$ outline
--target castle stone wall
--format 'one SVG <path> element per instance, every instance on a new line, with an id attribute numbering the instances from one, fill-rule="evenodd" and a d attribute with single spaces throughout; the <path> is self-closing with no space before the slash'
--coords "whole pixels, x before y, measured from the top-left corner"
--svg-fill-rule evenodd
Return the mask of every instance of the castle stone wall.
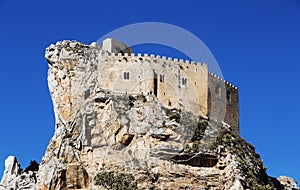
<path id="1" fill-rule="evenodd" d="M 101 88 L 109 89 L 116 93 L 141 94 L 155 94 L 164 107 L 184 109 L 184 111 L 190 111 L 198 115 L 207 115 L 207 96 L 208 92 L 207 75 L 207 65 L 203 64 L 174 59 L 146 54 L 142 56 L 141 54 L 136 55 L 132 54 L 115 54 L 105 51 L 101 51 L 97 58 L 98 60 L 98 80 Z"/>
<path id="2" fill-rule="evenodd" d="M 235 132 L 239 134 L 239 97 L 238 90 L 237 88 L 232 86 L 233 85 L 226 84 L 227 89 L 227 100 L 226 112 L 224 122 L 228 123 L 232 128 Z M 229 93 L 231 94 L 228 95 L 228 92 Z"/>
<path id="3" fill-rule="evenodd" d="M 175 108 L 192 112 L 197 115 L 207 116 L 218 121 L 223 121 L 229 124 L 235 132 L 239 133 L 239 121 L 238 92 L 237 88 L 215 75 L 208 72 L 208 69 L 206 64 L 192 62 L 170 58 L 145 54 L 144 55 L 138 54 L 136 55 L 132 53 L 130 48 L 124 44 L 113 39 L 108 39 L 103 42 L 103 47 L 95 58 L 98 62 L 98 82 L 100 88 L 108 89 L 112 91 L 116 94 L 131 94 L 133 95 L 142 94 L 146 95 L 151 94 L 156 96 L 162 105 L 168 108 Z"/>
<path id="4" fill-rule="evenodd" d="M 231 126 L 233 130 L 237 133 L 239 133 L 239 109 L 238 88 L 233 85 L 229 83 L 217 76 L 209 72 L 208 77 L 208 110 L 208 115 L 209 117 L 218 121 L 223 121 Z"/>

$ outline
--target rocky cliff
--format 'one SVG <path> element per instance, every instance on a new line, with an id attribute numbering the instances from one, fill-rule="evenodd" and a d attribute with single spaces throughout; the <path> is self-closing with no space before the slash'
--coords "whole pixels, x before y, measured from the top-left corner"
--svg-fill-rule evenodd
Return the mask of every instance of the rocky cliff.
<path id="1" fill-rule="evenodd" d="M 268 176 L 259 155 L 255 153 L 254 147 L 246 142 L 225 123 L 216 121 L 204 116 L 197 116 L 179 109 L 170 109 L 163 107 L 154 95 L 145 95 L 115 94 L 108 90 L 99 87 L 98 72 L 99 67 L 104 59 L 108 59 L 106 50 L 102 49 L 95 43 L 87 45 L 73 41 L 63 41 L 49 47 L 46 51 L 46 58 L 49 64 L 48 83 L 53 102 L 56 122 L 55 133 L 50 141 L 44 156 L 37 171 L 22 172 L 15 157 L 9 157 L 5 163 L 6 167 L 1 183 L 0 189 L 40 189 L 44 190 L 65 189 L 216 189 L 297 189 L 296 184 L 291 178 L 283 177 L 276 179 Z"/>

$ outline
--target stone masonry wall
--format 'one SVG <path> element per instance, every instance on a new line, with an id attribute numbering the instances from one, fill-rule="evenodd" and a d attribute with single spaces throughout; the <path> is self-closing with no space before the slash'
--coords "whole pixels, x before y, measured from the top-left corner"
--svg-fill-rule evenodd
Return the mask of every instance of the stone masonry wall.
<path id="1" fill-rule="evenodd" d="M 213 74 L 209 74 L 208 69 L 206 64 L 198 63 L 170 58 L 163 57 L 145 54 L 143 56 L 140 54 L 134 55 L 130 47 L 123 43 L 110 38 L 103 41 L 103 47 L 94 60 L 98 62 L 98 83 L 101 88 L 112 90 L 116 94 L 154 94 L 158 99 L 162 105 L 168 108 L 177 108 L 186 111 L 190 111 L 197 115 L 208 116 L 213 119 L 226 122 L 232 127 L 234 131 L 239 132 L 238 89 L 231 84 Z"/>
<path id="2" fill-rule="evenodd" d="M 208 77 L 208 115 L 209 117 L 218 121 L 223 121 L 231 126 L 233 130 L 237 133 L 239 133 L 239 107 L 238 88 L 233 85 L 229 83 L 217 76 L 209 72 Z"/>
<path id="3" fill-rule="evenodd" d="M 208 92 L 207 83 L 207 65 L 203 64 L 175 59 L 145 54 L 143 57 L 140 53 L 136 57 L 133 53 L 115 54 L 105 51 L 101 51 L 96 58 L 98 62 L 98 79 L 100 87 L 101 88 L 112 90 L 116 94 L 122 94 L 126 93 L 134 95 L 135 94 L 155 94 L 162 104 L 164 106 L 170 108 L 177 108 L 192 112 L 197 115 L 207 115 L 207 96 Z"/>

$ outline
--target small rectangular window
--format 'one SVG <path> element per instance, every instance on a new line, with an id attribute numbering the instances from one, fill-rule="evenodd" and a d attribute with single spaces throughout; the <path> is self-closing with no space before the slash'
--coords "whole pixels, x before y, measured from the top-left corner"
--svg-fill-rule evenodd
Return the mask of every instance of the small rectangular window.
<path id="1" fill-rule="evenodd" d="M 124 72 L 123 74 L 123 78 L 126 80 L 129 80 L 129 72 Z"/>
<path id="2" fill-rule="evenodd" d="M 160 82 L 163 83 L 164 83 L 164 75 L 162 74 L 160 74 Z"/>
<path id="3" fill-rule="evenodd" d="M 187 83 L 187 78 L 182 78 L 182 85 L 186 85 Z"/>

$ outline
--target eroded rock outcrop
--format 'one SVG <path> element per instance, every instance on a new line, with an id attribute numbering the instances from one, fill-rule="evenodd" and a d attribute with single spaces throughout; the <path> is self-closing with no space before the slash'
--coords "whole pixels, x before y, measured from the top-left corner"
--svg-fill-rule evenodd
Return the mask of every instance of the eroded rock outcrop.
<path id="1" fill-rule="evenodd" d="M 36 187 L 37 177 L 37 171 L 33 171 L 29 170 L 23 171 L 20 167 L 20 165 L 15 156 L 9 156 L 5 161 L 5 169 L 0 185 L 0 190 L 9 189 L 15 189 L 22 190 L 29 189 L 33 189 Z"/>
<path id="2" fill-rule="evenodd" d="M 297 184 L 294 180 L 293 178 L 285 176 L 281 176 L 276 179 L 284 186 L 284 190 L 293 189 L 295 190 L 298 189 L 300 188 L 297 188 Z"/>

